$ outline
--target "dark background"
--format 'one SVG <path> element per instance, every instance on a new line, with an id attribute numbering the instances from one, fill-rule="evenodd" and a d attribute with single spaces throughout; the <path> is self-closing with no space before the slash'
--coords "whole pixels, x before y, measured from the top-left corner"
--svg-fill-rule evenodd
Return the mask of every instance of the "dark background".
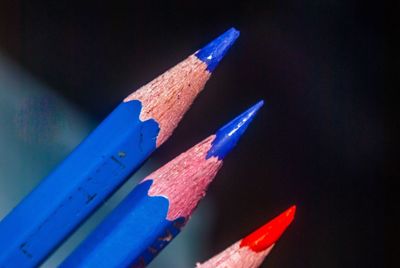
<path id="1" fill-rule="evenodd" d="M 264 267 L 382 267 L 384 251 L 383 227 L 384 221 L 384 188 L 381 172 L 383 165 L 383 121 L 382 78 L 384 74 L 383 7 L 374 3 L 355 1 L 265 1 L 222 2 L 162 1 L 153 4 L 149 1 L 103 2 L 61 1 L 0 1 L 0 49 L 15 61 L 77 106 L 98 120 L 103 118 L 133 89 L 139 87 L 178 62 L 233 25 L 241 31 L 241 36 L 221 64 L 172 137 L 153 157 L 164 163 L 206 136 L 234 116 L 259 99 L 264 99 L 266 104 L 234 152 L 226 159 L 224 167 L 207 195 L 215 201 L 217 217 L 213 232 L 212 246 L 202 260 L 213 255 L 291 205 L 297 203 L 298 209 L 295 221 L 264 263 Z"/>

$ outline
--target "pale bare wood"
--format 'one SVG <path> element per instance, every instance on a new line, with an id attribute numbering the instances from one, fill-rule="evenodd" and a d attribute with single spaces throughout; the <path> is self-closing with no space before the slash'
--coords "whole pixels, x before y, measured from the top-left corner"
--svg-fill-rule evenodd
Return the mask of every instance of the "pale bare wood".
<path id="1" fill-rule="evenodd" d="M 270 252 L 274 245 L 273 244 L 269 247 L 263 251 L 259 252 L 255 252 L 248 247 L 241 247 L 240 245 L 241 241 L 238 241 L 220 253 L 210 259 L 203 264 L 197 263 L 196 268 L 257 268 L 261 265 L 265 258 Z"/>
<path id="2" fill-rule="evenodd" d="M 169 207 L 167 219 L 171 221 L 181 217 L 188 219 L 199 202 L 205 195 L 208 186 L 212 181 L 222 165 L 222 161 L 215 157 L 206 158 L 207 153 L 211 147 L 211 143 L 215 138 L 214 134 L 185 152 L 181 154 L 171 161 L 145 178 L 143 181 L 150 180 L 154 180 L 148 192 L 148 196 L 165 196 L 169 201 Z"/>
<path id="3" fill-rule="evenodd" d="M 143 121 L 150 119 L 154 119 L 159 123 L 160 131 L 156 142 L 157 148 L 170 136 L 198 94 L 204 87 L 211 74 L 207 69 L 207 64 L 203 62 L 193 55 L 186 59 L 170 69 L 152 81 L 137 90 L 125 98 L 124 102 L 135 100 L 141 101 L 142 105 L 142 110 L 139 118 Z"/>

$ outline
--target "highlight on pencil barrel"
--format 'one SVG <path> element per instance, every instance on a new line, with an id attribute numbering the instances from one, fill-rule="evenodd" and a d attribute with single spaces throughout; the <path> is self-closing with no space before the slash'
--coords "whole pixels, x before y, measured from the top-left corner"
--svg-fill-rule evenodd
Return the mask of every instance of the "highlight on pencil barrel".
<path id="1" fill-rule="evenodd" d="M 211 73 L 240 33 L 232 28 L 185 60 L 128 96 L 82 143 L 22 201 L 0 222 L 0 267 L 33 267 L 39 264 L 86 218 L 130 176 L 151 153 L 169 137 L 198 94 L 203 88 Z"/>
<path id="2" fill-rule="evenodd" d="M 198 203 L 205 195 L 207 189 L 222 165 L 223 159 L 236 144 L 254 117 L 258 109 L 263 105 L 261 101 L 237 117 L 217 132 L 180 155 L 144 179 L 134 189 L 120 204 L 59 267 L 142 267 L 148 264 L 180 231 L 191 215 Z"/>
<path id="3" fill-rule="evenodd" d="M 196 268 L 223 268 L 227 267 L 232 268 L 255 268 L 259 267 L 270 252 L 277 241 L 293 220 L 297 206 L 293 206 L 246 237 L 232 245 L 231 246 L 202 264 L 198 263 Z"/>

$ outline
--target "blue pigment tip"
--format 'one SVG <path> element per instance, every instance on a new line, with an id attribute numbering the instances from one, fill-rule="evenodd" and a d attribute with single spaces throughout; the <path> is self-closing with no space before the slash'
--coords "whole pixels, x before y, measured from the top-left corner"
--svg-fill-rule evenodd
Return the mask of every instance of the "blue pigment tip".
<path id="1" fill-rule="evenodd" d="M 247 128 L 248 126 L 255 116 L 258 110 L 263 106 L 264 102 L 262 100 L 241 114 L 224 126 L 217 131 L 215 140 L 212 143 L 212 148 L 208 151 L 206 159 L 214 156 L 220 158 L 218 159 L 223 159 L 237 143 L 240 138 Z"/>
<path id="2" fill-rule="evenodd" d="M 215 69 L 226 53 L 233 44 L 239 36 L 240 32 L 233 28 L 231 28 L 228 30 L 201 49 L 195 54 L 200 60 L 204 62 L 208 65 L 207 69 L 211 72 Z"/>

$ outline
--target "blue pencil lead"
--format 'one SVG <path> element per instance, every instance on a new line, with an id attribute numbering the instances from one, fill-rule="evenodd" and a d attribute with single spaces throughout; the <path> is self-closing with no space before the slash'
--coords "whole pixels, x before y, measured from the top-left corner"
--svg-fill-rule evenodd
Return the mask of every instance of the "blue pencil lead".
<path id="1" fill-rule="evenodd" d="M 240 32 L 233 28 L 231 28 L 225 32 L 221 35 L 209 43 L 195 54 L 200 60 L 204 62 L 208 65 L 207 69 L 211 72 L 215 69 L 226 53 L 236 40 L 239 36 Z"/>
<path id="2" fill-rule="evenodd" d="M 261 100 L 253 106 L 241 114 L 224 126 L 217 131 L 215 140 L 213 141 L 211 149 L 208 151 L 207 158 L 213 157 L 217 157 L 222 160 L 230 151 L 236 144 L 251 122 L 255 116 L 258 110 L 263 106 L 264 102 Z"/>

